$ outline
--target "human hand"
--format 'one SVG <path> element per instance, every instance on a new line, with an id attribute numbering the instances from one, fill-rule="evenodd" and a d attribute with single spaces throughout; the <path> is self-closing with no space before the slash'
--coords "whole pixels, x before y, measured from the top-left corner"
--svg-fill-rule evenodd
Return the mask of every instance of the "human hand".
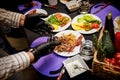
<path id="1" fill-rule="evenodd" d="M 36 47 L 30 49 L 29 51 L 33 53 L 34 57 L 34 61 L 36 61 L 41 57 L 46 55 L 52 51 L 54 51 L 52 50 L 56 47 L 54 46 L 60 45 L 60 42 L 56 41 L 47 41 L 49 42 L 45 42 L 36 46 Z"/>
<path id="2" fill-rule="evenodd" d="M 25 18 L 24 27 L 25 27 L 30 30 L 37 33 L 42 35 L 42 33 L 47 34 L 47 33 L 51 33 L 53 29 L 53 27 L 48 23 L 42 19 L 40 19 L 46 16 L 43 14 L 27 14 Z"/>

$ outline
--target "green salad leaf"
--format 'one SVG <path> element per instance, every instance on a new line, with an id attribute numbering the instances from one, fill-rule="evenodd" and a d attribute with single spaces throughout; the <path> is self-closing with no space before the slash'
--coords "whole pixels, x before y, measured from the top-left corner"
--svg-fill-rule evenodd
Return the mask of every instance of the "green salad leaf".
<path id="1" fill-rule="evenodd" d="M 51 15 L 49 19 L 47 21 L 52 24 L 60 25 L 60 23 L 54 15 Z"/>
<path id="2" fill-rule="evenodd" d="M 80 22 L 84 22 L 93 23 L 97 22 L 95 23 L 101 24 L 101 21 L 95 19 L 93 16 L 89 15 L 84 15 L 84 16 L 77 19 L 78 24 Z"/>

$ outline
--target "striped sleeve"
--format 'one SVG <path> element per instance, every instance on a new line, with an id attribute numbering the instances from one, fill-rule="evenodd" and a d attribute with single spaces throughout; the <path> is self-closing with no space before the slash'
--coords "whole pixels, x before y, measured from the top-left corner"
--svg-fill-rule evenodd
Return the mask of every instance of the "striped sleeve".
<path id="1" fill-rule="evenodd" d="M 30 65 L 30 59 L 26 52 L 22 51 L 23 52 L 20 52 L 16 54 L 8 56 L 1 58 L 0 59 L 0 80 L 3 80 L 7 78 L 13 74 L 14 73 L 18 71 L 22 70 L 26 68 Z"/>
<path id="2" fill-rule="evenodd" d="M 0 8 L 0 26 L 6 27 L 10 27 L 19 28 L 19 24 L 20 18 L 22 14 L 10 11 Z"/>

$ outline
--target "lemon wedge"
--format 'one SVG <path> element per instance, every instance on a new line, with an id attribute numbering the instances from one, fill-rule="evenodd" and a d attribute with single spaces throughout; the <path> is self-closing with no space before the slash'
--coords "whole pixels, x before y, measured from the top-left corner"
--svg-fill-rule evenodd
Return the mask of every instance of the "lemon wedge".
<path id="1" fill-rule="evenodd" d="M 74 30 L 83 30 L 85 29 L 79 26 L 81 25 L 78 24 L 72 24 Z"/>
<path id="2" fill-rule="evenodd" d="M 54 30 L 58 30 L 59 26 L 55 24 L 52 24 L 52 25 L 54 29 Z"/>

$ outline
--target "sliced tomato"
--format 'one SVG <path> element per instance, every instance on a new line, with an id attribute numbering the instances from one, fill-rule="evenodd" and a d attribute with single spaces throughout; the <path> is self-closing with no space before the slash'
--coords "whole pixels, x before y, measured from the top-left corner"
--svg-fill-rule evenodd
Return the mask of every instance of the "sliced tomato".
<path id="1" fill-rule="evenodd" d="M 92 29 L 97 28 L 99 28 L 100 25 L 97 23 L 91 23 L 91 27 Z"/>
<path id="2" fill-rule="evenodd" d="M 60 21 L 64 18 L 63 17 L 61 14 L 57 13 L 56 15 L 55 13 L 56 18 Z"/>

